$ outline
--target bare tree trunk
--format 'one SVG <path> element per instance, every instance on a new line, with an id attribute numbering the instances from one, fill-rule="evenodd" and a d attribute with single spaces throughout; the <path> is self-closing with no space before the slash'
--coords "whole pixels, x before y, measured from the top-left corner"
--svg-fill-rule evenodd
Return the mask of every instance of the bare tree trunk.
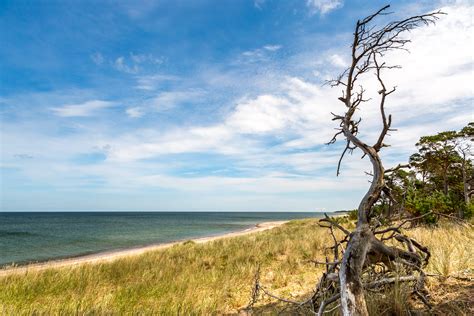
<path id="1" fill-rule="evenodd" d="M 368 215 L 374 203 L 378 200 L 385 185 L 384 178 L 384 169 L 382 163 L 378 154 L 374 148 L 361 143 L 355 138 L 353 138 L 354 143 L 359 146 L 369 156 L 372 163 L 373 171 L 372 183 L 368 191 L 360 203 L 358 209 L 358 220 L 356 230 L 352 233 L 343 257 L 339 274 L 341 290 L 341 302 L 342 310 L 344 315 L 368 315 L 362 284 L 360 277 L 366 258 L 371 246 L 371 241 L 374 237 L 368 222 Z M 347 137 L 351 138 L 352 134 Z"/>
<path id="2" fill-rule="evenodd" d="M 341 308 L 343 315 L 368 315 L 361 277 L 369 252 L 380 260 L 394 260 L 396 256 L 402 255 L 410 261 L 414 260 L 417 266 L 421 264 L 418 256 L 400 249 L 387 247 L 375 237 L 370 225 L 371 210 L 383 191 L 390 198 L 390 190 L 385 186 L 384 175 L 384 169 L 378 153 L 383 147 L 387 146 L 383 142 L 391 126 L 391 115 L 385 115 L 385 98 L 397 89 L 387 90 L 381 76 L 381 70 L 390 69 L 398 66 L 387 66 L 385 62 L 379 63 L 377 59 L 383 57 L 388 50 L 403 49 L 408 40 L 399 38 L 400 34 L 422 25 L 433 23 L 442 12 L 437 12 L 408 18 L 402 21 L 392 22 L 377 30 L 374 26 L 370 26 L 372 20 L 380 15 L 386 15 L 385 10 L 390 6 L 386 6 L 375 13 L 357 22 L 355 29 L 351 52 L 352 60 L 347 70 L 336 79 L 330 82 L 332 86 L 344 86 L 344 91 L 339 100 L 344 103 L 346 110 L 343 116 L 334 114 L 333 120 L 340 121 L 340 129 L 329 143 L 334 143 L 339 134 L 344 134 L 346 141 L 346 146 L 338 163 L 337 174 L 339 174 L 341 161 L 347 151 L 351 152 L 357 148 L 363 151 L 364 155 L 369 157 L 371 162 L 373 171 L 372 184 L 360 203 L 358 209 L 358 218 L 356 229 L 350 234 L 348 243 L 343 256 L 339 272 Z M 371 147 L 358 138 L 360 120 L 352 118 L 360 104 L 371 100 L 364 97 L 365 90 L 362 86 L 356 90 L 356 83 L 359 77 L 370 72 L 375 72 L 380 86 L 378 93 L 380 97 L 379 106 L 383 127 L 375 144 Z M 445 178 L 445 189 L 447 185 L 447 178 Z"/>
<path id="3" fill-rule="evenodd" d="M 339 277 L 341 289 L 341 304 L 343 315 L 368 315 L 368 312 L 362 284 L 360 277 L 362 270 L 370 245 L 368 235 L 369 237 L 370 230 L 368 225 L 358 225 L 356 229 L 351 235 L 347 248 L 344 253 L 343 259 L 339 273 Z"/>

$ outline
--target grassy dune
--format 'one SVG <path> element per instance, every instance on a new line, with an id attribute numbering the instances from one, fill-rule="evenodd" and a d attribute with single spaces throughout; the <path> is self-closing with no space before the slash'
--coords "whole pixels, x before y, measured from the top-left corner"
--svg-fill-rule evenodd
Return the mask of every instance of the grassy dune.
<path id="1" fill-rule="evenodd" d="M 248 304 L 257 264 L 261 264 L 261 282 L 278 295 L 299 299 L 309 295 L 323 268 L 309 264 L 308 259 L 324 259 L 324 247 L 330 243 L 330 237 L 324 229 L 318 227 L 316 220 L 300 220 L 291 222 L 268 231 L 201 244 L 186 242 L 164 250 L 154 251 L 138 256 L 121 259 L 109 263 L 85 264 L 77 267 L 61 268 L 0 277 L 0 313 L 17 315 L 34 313 L 45 314 L 211 314 L 236 313 Z M 472 262 L 474 237 L 472 230 L 448 224 L 435 228 L 418 228 L 408 233 L 428 245 L 433 256 L 427 271 L 446 276 L 456 274 L 472 275 L 474 267 Z M 474 293 L 471 283 L 451 279 L 430 278 L 428 285 L 433 294 L 432 299 L 440 312 L 448 310 L 460 315 L 468 314 L 472 304 L 469 299 Z M 380 293 L 370 297 L 370 308 L 375 314 L 394 312 L 404 314 L 410 306 L 404 303 L 406 296 L 402 286 L 393 293 Z M 263 298 L 256 307 L 258 311 L 272 313 L 276 307 L 270 298 Z M 411 305 L 416 308 L 416 301 Z"/>

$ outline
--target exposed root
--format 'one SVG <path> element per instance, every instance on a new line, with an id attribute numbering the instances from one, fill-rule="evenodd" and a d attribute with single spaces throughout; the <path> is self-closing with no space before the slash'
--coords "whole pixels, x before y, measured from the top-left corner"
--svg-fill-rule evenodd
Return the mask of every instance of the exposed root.
<path id="1" fill-rule="evenodd" d="M 431 305 L 426 294 L 425 283 L 426 277 L 437 276 L 427 274 L 422 270 L 428 262 L 431 255 L 428 249 L 415 240 L 403 234 L 400 228 L 410 221 L 406 219 L 400 223 L 378 231 L 366 230 L 367 250 L 361 266 L 360 280 L 362 280 L 361 287 L 364 291 L 378 291 L 398 283 L 412 283 L 412 296 L 418 299 L 430 310 Z M 311 296 L 301 302 L 278 296 L 267 289 L 260 281 L 260 266 L 257 270 L 250 302 L 246 310 L 251 310 L 256 302 L 266 296 L 279 302 L 292 305 L 297 309 L 308 314 L 321 315 L 327 312 L 340 308 L 341 291 L 340 286 L 340 272 L 342 268 L 343 258 L 345 251 L 342 246 L 348 244 L 348 239 L 353 237 L 354 233 L 346 234 L 348 230 L 333 219 L 327 216 L 319 221 L 320 226 L 327 228 L 333 238 L 333 244 L 327 247 L 329 251 L 324 261 L 312 260 L 306 261 L 313 264 L 324 266 L 326 270 L 322 275 Z M 338 240 L 334 233 L 335 228 L 344 233 L 344 237 Z M 385 244 L 389 242 L 396 243 L 398 247 Z"/>

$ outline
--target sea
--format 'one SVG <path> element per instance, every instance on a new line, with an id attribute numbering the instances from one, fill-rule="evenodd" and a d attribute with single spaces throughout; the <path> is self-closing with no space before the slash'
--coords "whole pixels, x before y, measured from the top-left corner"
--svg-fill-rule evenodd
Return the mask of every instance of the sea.
<path id="1" fill-rule="evenodd" d="M 244 230 L 262 222 L 323 217 L 323 213 L 297 212 L 0 212 L 0 267 L 14 264 L 21 265 L 36 262 L 75 257 L 103 252 L 125 249 L 215 235 Z"/>

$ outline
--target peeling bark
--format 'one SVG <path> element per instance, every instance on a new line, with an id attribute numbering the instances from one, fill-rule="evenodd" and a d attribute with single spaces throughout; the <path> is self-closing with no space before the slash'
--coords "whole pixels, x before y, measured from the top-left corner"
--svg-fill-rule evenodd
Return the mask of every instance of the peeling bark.
<path id="1" fill-rule="evenodd" d="M 362 270 L 370 244 L 369 242 L 370 230 L 368 225 L 359 226 L 352 234 L 346 250 L 344 253 L 343 259 L 339 273 L 339 277 L 341 289 L 341 307 L 344 315 L 368 315 L 362 284 L 360 277 Z"/>

